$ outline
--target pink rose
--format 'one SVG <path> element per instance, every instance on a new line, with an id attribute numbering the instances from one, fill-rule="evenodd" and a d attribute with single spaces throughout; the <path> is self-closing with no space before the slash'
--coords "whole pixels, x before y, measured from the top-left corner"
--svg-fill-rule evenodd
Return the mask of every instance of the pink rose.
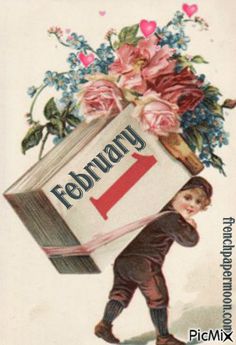
<path id="1" fill-rule="evenodd" d="M 141 39 L 138 43 L 137 47 L 126 43 L 117 50 L 118 59 L 110 65 L 109 70 L 112 73 L 120 76 L 119 87 L 131 88 L 131 89 L 142 94 L 148 89 L 148 82 L 151 82 L 160 75 L 173 72 L 176 63 L 174 60 L 170 61 L 169 60 L 173 53 L 173 49 L 171 49 L 166 45 L 162 47 L 157 45 L 158 39 L 154 36 L 145 39 Z"/>
<path id="2" fill-rule="evenodd" d="M 157 46 L 156 52 L 147 65 L 143 67 L 142 75 L 144 79 L 152 82 L 154 79 L 161 75 L 172 72 L 176 64 L 175 60 L 169 61 L 169 60 L 173 53 L 173 49 L 169 48 L 168 44 L 163 46 L 164 47 Z"/>
<path id="3" fill-rule="evenodd" d="M 141 73 L 140 73 L 144 60 L 141 60 L 139 50 L 135 46 L 127 44 L 122 45 L 117 51 L 118 59 L 111 64 L 109 68 L 110 72 L 120 77 L 119 82 L 119 86 L 122 88 L 128 88 L 140 93 L 144 93 L 147 88 L 145 80 L 142 77 Z"/>
<path id="4" fill-rule="evenodd" d="M 178 107 L 174 104 L 162 99 L 159 94 L 153 91 L 148 90 L 144 96 L 140 98 L 139 103 L 135 109 L 133 115 L 135 117 L 140 121 L 143 130 L 153 133 L 158 136 L 165 135 L 165 136 L 172 132 L 181 132 L 180 128 L 180 124 L 178 116 Z"/>
<path id="5" fill-rule="evenodd" d="M 203 91 L 200 88 L 202 82 L 198 80 L 194 74 L 187 68 L 185 68 L 179 73 L 171 73 L 163 75 L 156 79 L 154 84 L 154 88 L 156 92 L 161 93 L 163 99 L 173 103 L 177 104 L 179 108 L 179 114 L 182 114 L 188 110 L 194 110 L 198 103 L 203 99 L 204 95 Z"/>
<path id="6" fill-rule="evenodd" d="M 156 53 L 157 49 L 158 51 L 158 46 L 157 46 L 159 39 L 155 36 L 154 35 L 148 38 L 139 40 L 138 45 L 137 47 L 141 56 L 148 61 L 150 61 Z"/>
<path id="7" fill-rule="evenodd" d="M 125 107 L 127 103 L 124 99 L 122 92 L 113 82 L 103 79 L 92 81 L 87 83 L 79 94 L 79 100 L 81 107 L 83 113 L 85 117 L 87 122 L 99 117 L 105 116 L 106 117 L 111 117 L 115 116 Z"/>
<path id="8" fill-rule="evenodd" d="M 143 79 L 141 74 L 140 73 L 136 73 L 132 71 L 132 72 L 129 73 L 125 75 L 122 75 L 119 81 L 119 85 L 120 87 L 130 89 L 135 91 L 141 94 L 144 94 L 147 89 L 147 84 L 145 80 Z"/>
<path id="9" fill-rule="evenodd" d="M 109 66 L 109 70 L 117 74 L 124 74 L 133 70 L 133 66 L 135 62 L 136 61 L 137 61 L 139 57 L 139 53 L 138 49 L 134 46 L 129 44 L 123 44 L 116 52 L 119 58 L 115 61 Z"/>

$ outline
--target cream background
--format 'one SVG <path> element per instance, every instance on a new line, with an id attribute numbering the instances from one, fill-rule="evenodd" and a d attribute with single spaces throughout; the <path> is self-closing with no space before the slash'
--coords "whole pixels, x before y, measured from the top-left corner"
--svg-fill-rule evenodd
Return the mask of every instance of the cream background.
<path id="1" fill-rule="evenodd" d="M 1 193 L 29 168 L 37 159 L 37 149 L 33 149 L 23 156 L 20 151 L 20 142 L 27 129 L 24 115 L 29 109 L 30 101 L 26 93 L 28 86 L 40 84 L 46 70 L 63 70 L 67 67 L 66 60 L 69 50 L 58 44 L 55 39 L 47 35 L 48 26 L 56 25 L 82 33 L 95 48 L 102 40 L 107 30 L 112 26 L 118 30 L 124 26 L 138 22 L 142 19 L 155 20 L 163 26 L 182 5 L 182 1 L 152 0 L 87 1 L 77 0 L 21 1 L 11 0 L 7 2 L 1 0 L 0 29 L 1 53 L 0 69 L 1 149 L 1 166 L 0 187 Z M 1 279 L 0 292 L 1 300 L 0 329 L 1 345 L 60 345 L 65 344 L 75 345 L 106 344 L 93 335 L 93 328 L 102 315 L 112 280 L 112 266 L 108 267 L 101 275 L 60 275 L 49 262 L 6 201 L 1 196 L 0 269 Z M 207 212 L 197 217 L 201 241 L 196 248 L 188 249 L 175 245 L 168 256 L 164 268 L 170 291 L 170 316 L 172 325 L 181 317 L 181 313 L 201 307 L 221 306 L 221 271 L 219 267 L 223 217 L 236 216 L 235 203 L 236 181 L 235 136 L 236 110 L 232 110 L 226 118 L 226 127 L 231 134 L 231 144 L 219 151 L 226 164 L 227 179 L 212 169 L 205 169 L 203 174 L 214 186 L 214 202 Z M 211 82 L 219 87 L 225 98 L 235 98 L 236 54 L 235 23 L 236 3 L 232 0 L 203 1 L 195 1 L 199 7 L 198 14 L 206 19 L 210 26 L 210 31 L 202 32 L 190 27 L 188 31 L 191 37 L 191 43 L 188 51 L 191 55 L 201 54 L 211 63 L 200 68 Z M 115 325 L 115 333 L 123 340 L 153 330 L 146 306 L 141 295 L 137 292 L 129 308 L 120 316 Z M 176 333 L 186 338 L 186 330 L 183 325 Z M 106 10 L 106 15 L 102 17 L 98 15 L 98 10 Z M 192 326 L 197 328 L 201 322 L 200 318 Z M 149 344 L 155 344 L 152 339 Z"/>

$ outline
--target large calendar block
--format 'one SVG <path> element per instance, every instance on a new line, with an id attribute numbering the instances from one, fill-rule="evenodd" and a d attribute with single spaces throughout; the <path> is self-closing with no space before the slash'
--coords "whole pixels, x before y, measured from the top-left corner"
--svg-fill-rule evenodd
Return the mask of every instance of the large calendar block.
<path id="1" fill-rule="evenodd" d="M 5 192 L 5 196 L 15 210 L 39 245 L 43 247 L 59 247 L 64 248 L 82 245 L 100 238 L 126 225 L 158 212 L 188 180 L 192 174 L 200 171 L 202 167 L 198 160 L 179 135 L 162 138 L 160 142 L 156 137 L 142 130 L 139 124 L 132 116 L 133 106 L 131 105 L 112 120 L 98 120 L 89 124 L 84 123 L 78 126 L 72 134 L 54 148 Z M 92 253 L 81 255 L 49 255 L 50 260 L 60 273 L 98 273 L 115 258 L 128 243 L 137 235 L 141 227 L 115 238 L 111 236 L 111 240 L 103 245 L 99 245 Z"/>

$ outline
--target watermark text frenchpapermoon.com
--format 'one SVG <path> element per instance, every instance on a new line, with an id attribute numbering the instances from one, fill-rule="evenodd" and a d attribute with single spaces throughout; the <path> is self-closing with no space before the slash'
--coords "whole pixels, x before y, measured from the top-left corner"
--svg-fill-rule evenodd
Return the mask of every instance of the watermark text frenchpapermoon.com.
<path id="1" fill-rule="evenodd" d="M 222 298 L 223 304 L 223 329 L 227 332 L 232 331 L 232 304 L 233 306 L 232 297 L 232 293 L 233 271 L 232 272 L 233 264 L 233 249 L 235 246 L 233 243 L 233 229 L 232 227 L 236 220 L 232 217 L 223 218 L 223 236 L 222 249 L 220 253 L 222 256 L 222 261 L 221 266 L 223 270 L 222 274 L 223 288 L 223 294 Z"/>
<path id="2" fill-rule="evenodd" d="M 207 330 L 195 329 L 189 329 L 189 341 L 206 342 L 211 341 L 224 342 L 227 340 L 233 342 L 233 334 L 234 332 L 232 328 L 233 320 L 233 312 L 232 314 L 233 305 L 233 250 L 235 246 L 233 243 L 233 226 L 235 222 L 235 218 L 231 217 L 224 217 L 222 221 L 223 225 L 222 230 L 222 247 L 220 252 L 221 258 L 221 262 L 220 266 L 222 269 L 222 329 L 211 329 Z"/>

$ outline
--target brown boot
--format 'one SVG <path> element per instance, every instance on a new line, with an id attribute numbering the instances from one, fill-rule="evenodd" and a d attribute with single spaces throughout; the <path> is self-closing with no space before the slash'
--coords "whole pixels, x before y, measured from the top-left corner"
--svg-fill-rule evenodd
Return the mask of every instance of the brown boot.
<path id="1" fill-rule="evenodd" d="M 107 342 L 112 343 L 120 343 L 119 339 L 118 339 L 113 335 L 112 330 L 112 325 L 103 321 L 100 321 L 95 327 L 95 334 L 96 336 L 101 338 Z"/>
<path id="2" fill-rule="evenodd" d="M 177 339 L 173 336 L 170 334 L 166 336 L 162 336 L 158 335 L 156 339 L 156 345 L 185 345 L 187 344 Z"/>

